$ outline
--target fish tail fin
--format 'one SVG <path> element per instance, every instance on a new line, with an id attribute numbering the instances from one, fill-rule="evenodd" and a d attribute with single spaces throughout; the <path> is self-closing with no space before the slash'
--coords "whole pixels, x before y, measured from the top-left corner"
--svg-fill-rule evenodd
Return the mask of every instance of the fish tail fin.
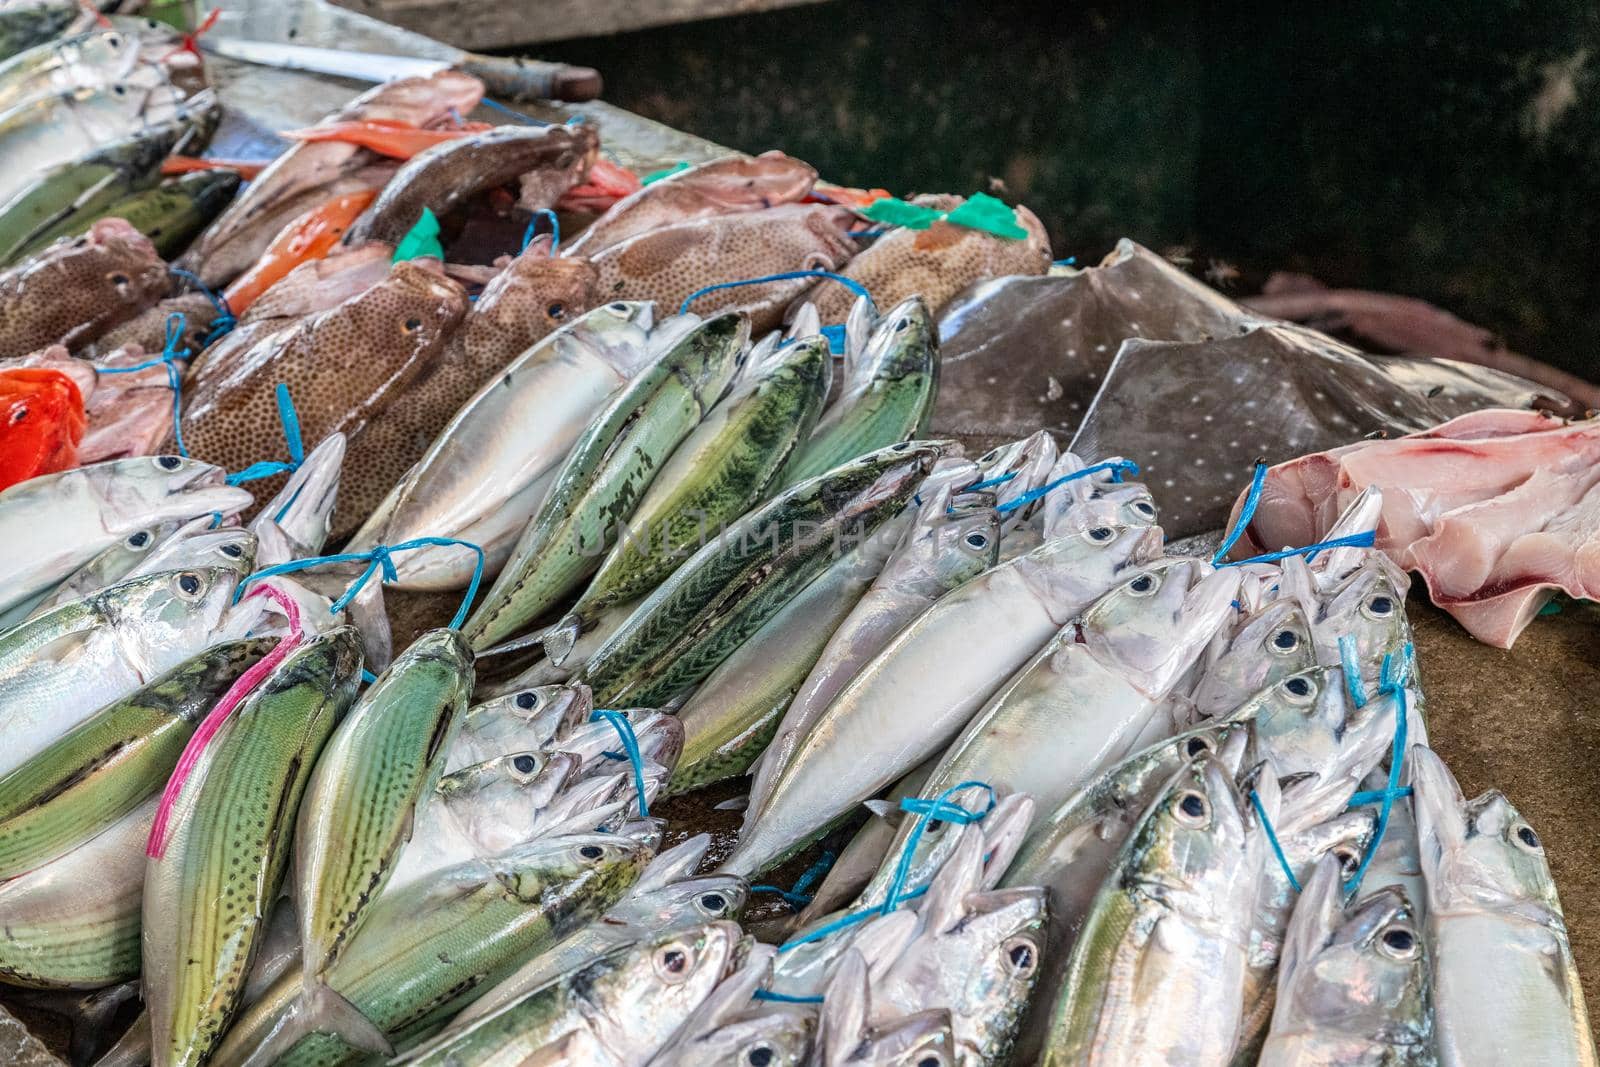
<path id="1" fill-rule="evenodd" d="M 546 656 L 553 664 L 562 665 L 572 651 L 583 629 L 581 618 L 577 614 L 569 613 L 541 634 Z"/>
<path id="2" fill-rule="evenodd" d="M 320 1032 L 334 1035 L 357 1049 L 387 1058 L 394 1055 L 393 1046 L 384 1033 L 347 998 L 319 979 L 304 988 L 298 998 L 280 1018 L 241 1067 L 266 1067 L 277 1062 L 304 1037 Z"/>

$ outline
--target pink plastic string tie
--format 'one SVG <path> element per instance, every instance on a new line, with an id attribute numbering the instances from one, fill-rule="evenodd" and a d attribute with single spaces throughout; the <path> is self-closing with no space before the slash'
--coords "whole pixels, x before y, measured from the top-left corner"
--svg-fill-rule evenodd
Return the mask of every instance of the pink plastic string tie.
<path id="1" fill-rule="evenodd" d="M 301 642 L 303 637 L 298 606 L 291 597 L 271 585 L 260 585 L 245 597 L 265 596 L 274 601 L 286 616 L 290 632 L 264 657 L 240 676 L 218 702 L 192 735 L 163 791 L 147 843 L 146 856 L 159 860 L 164 857 L 168 825 L 172 810 L 187 780 L 209 743 L 232 713 L 244 700 Z"/>

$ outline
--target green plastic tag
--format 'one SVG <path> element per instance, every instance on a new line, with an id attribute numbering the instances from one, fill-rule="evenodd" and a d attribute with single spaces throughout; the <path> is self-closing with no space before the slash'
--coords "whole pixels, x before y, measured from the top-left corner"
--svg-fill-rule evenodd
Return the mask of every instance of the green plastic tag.
<path id="1" fill-rule="evenodd" d="M 1016 223 L 1013 210 L 999 199 L 978 191 L 945 217 L 950 223 L 987 232 L 1007 239 L 1018 240 L 1027 238 L 1027 231 Z"/>
<path id="2" fill-rule="evenodd" d="M 1001 201 L 987 194 L 978 192 L 947 214 L 928 207 L 893 198 L 880 199 L 867 206 L 861 213 L 873 221 L 919 230 L 927 229 L 936 221 L 943 220 L 955 225 L 977 230 L 1010 240 L 1026 239 L 1028 232 L 1017 224 L 1012 209 Z"/>
<path id="3" fill-rule="evenodd" d="M 941 213 L 931 208 L 894 198 L 884 198 L 873 202 L 860 212 L 872 221 L 919 230 L 927 229 L 941 217 Z"/>
<path id="4" fill-rule="evenodd" d="M 680 161 L 673 166 L 647 174 L 640 179 L 642 185 L 649 185 L 659 180 L 681 172 L 690 168 L 690 164 L 685 161 Z"/>
<path id="5" fill-rule="evenodd" d="M 444 253 L 439 237 L 441 231 L 439 222 L 430 209 L 424 207 L 417 222 L 397 244 L 391 262 L 398 262 L 418 258 L 429 257 L 443 259 Z"/>

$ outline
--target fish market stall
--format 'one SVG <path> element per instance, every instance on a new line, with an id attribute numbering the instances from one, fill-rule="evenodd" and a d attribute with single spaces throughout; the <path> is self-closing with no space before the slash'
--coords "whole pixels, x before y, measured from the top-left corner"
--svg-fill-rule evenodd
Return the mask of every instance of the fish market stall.
<path id="1" fill-rule="evenodd" d="M 495 100 L 493 86 L 590 95 L 593 73 L 472 56 L 337 7 L 230 1 L 201 26 L 31 12 L 0 78 L 0 127 L 18 159 L 0 219 L 0 774 L 0 1001 L 49 1045 L 0 1016 L 15 1062 L 192 1067 L 282 1064 L 1113 1064 L 1597 1062 L 1582 988 L 1600 948 L 1591 722 L 1600 435 L 1582 384 L 1532 364 L 1374 355 L 1224 296 L 1132 240 L 1091 266 L 1056 260 L 1035 214 L 987 193 L 906 195 L 840 186 L 782 150 L 739 154 L 605 105 Z"/>

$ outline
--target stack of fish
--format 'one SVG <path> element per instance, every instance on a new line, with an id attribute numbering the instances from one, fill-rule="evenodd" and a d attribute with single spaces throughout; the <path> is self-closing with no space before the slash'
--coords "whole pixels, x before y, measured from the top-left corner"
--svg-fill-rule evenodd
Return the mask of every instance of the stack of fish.
<path id="1" fill-rule="evenodd" d="M 991 202 L 921 197 L 873 238 L 853 198 L 787 155 L 729 156 L 641 186 L 602 160 L 593 125 L 491 127 L 467 121 L 483 85 L 449 72 L 382 85 L 305 131 L 225 209 L 213 202 L 177 231 L 101 194 L 133 172 L 99 142 L 23 183 L 19 220 L 81 167 L 92 183 L 0 279 L 0 474 L 0 983 L 41 990 L 101 990 L 137 981 L 144 1010 L 101 1063 L 169 1067 L 360 1064 L 865 1065 L 1596 1062 L 1570 948 L 1539 836 L 1497 792 L 1467 802 L 1427 743 L 1424 700 L 1404 608 L 1408 576 L 1372 545 L 1392 476 L 1309 497 L 1311 545 L 1243 560 L 1185 554 L 1156 524 L 1180 470 L 1153 495 L 1130 458 L 1074 455 L 1047 431 L 1013 433 L 976 458 L 928 433 L 942 372 L 937 311 L 974 280 L 1044 272 L 1050 254 L 1033 216 Z M 209 130 L 204 93 L 181 94 L 160 30 L 117 23 L 23 52 L 0 70 L 0 93 L 107 118 L 124 77 L 148 91 L 132 114 L 159 159 Z M 662 798 L 749 774 L 742 827 L 730 850 L 666 824 Z M 752 882 L 822 841 L 838 856 L 780 895 L 797 914 L 740 926 Z M 381 589 L 437 594 L 457 615 L 395 649 Z M 474 233 L 505 251 L 532 217 L 599 214 L 574 242 L 525 237 L 517 255 L 472 263 Z M 1282 493 L 1227 540 L 1270 548 Z M 1563 484 L 1581 501 L 1593 479 L 1569 464 Z M 49 138 L 21 118 L 5 136 Z"/>

